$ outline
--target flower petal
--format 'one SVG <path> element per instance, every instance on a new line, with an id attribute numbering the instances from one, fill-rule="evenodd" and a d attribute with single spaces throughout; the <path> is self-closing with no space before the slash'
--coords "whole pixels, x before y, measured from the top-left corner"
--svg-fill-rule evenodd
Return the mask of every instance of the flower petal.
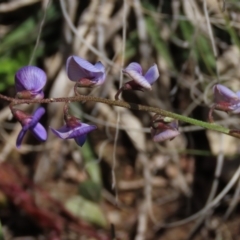
<path id="1" fill-rule="evenodd" d="M 162 142 L 170 139 L 170 140 L 174 138 L 180 134 L 181 133 L 177 130 L 168 129 L 163 131 L 155 130 L 157 129 L 152 129 L 151 133 L 152 133 L 153 140 L 156 142 Z"/>
<path id="2" fill-rule="evenodd" d="M 35 66 L 25 66 L 18 70 L 15 76 L 15 81 L 16 91 L 18 92 L 26 90 L 29 90 L 34 92 L 38 92 L 42 90 L 46 83 L 47 77 L 44 71 L 41 69 Z"/>
<path id="3" fill-rule="evenodd" d="M 142 75 L 142 69 L 141 65 L 135 62 L 130 63 L 124 70 L 127 71 L 134 71 Z"/>
<path id="4" fill-rule="evenodd" d="M 178 130 L 178 120 L 175 120 L 171 122 L 170 121 L 169 126 L 170 126 L 174 129 Z"/>
<path id="5" fill-rule="evenodd" d="M 99 60 L 94 66 L 100 71 L 104 73 L 105 71 L 105 67 Z"/>
<path id="6" fill-rule="evenodd" d="M 137 63 L 132 63 L 128 65 L 127 68 L 123 69 L 123 73 L 128 75 L 131 78 L 137 83 L 144 88 L 150 90 L 152 89 L 151 84 L 146 80 L 144 76 L 142 76 L 142 70 L 141 66 Z"/>
<path id="7" fill-rule="evenodd" d="M 83 134 L 85 135 L 82 135 L 74 139 L 77 144 L 82 147 L 84 144 L 86 140 L 87 136 L 87 134 Z"/>
<path id="8" fill-rule="evenodd" d="M 38 122 L 35 126 L 29 129 L 33 134 L 37 140 L 42 141 L 46 141 L 47 137 L 47 133 L 44 127 L 39 123 Z"/>
<path id="9" fill-rule="evenodd" d="M 67 74 L 70 80 L 74 81 L 78 81 L 82 79 L 83 78 L 88 78 L 88 79 L 96 81 L 104 75 L 104 72 L 100 69 L 98 68 L 99 66 L 97 67 L 93 65 L 89 62 L 84 59 L 81 58 L 76 56 L 71 56 L 67 59 L 66 68 Z"/>
<path id="10" fill-rule="evenodd" d="M 237 91 L 236 93 L 239 99 L 240 99 L 240 91 Z"/>
<path id="11" fill-rule="evenodd" d="M 235 104 L 232 104 L 229 108 L 231 109 L 231 113 L 236 114 L 240 113 L 240 102 L 239 102 Z"/>
<path id="12" fill-rule="evenodd" d="M 74 128 L 70 134 L 68 138 L 76 138 L 86 134 L 96 129 L 97 127 L 95 125 L 91 125 L 83 123 L 82 122 L 81 126 Z"/>
<path id="13" fill-rule="evenodd" d="M 95 67 L 101 71 L 103 73 L 102 76 L 99 76 L 96 84 L 95 84 L 96 86 L 101 85 L 104 83 L 106 76 L 105 72 L 105 68 L 103 64 L 99 61 L 99 63 L 98 61 L 95 65 Z"/>
<path id="14" fill-rule="evenodd" d="M 149 84 L 150 82 L 151 86 L 159 77 L 159 72 L 158 68 L 156 64 L 153 65 L 153 66 L 149 68 L 149 69 L 145 75 L 144 77 L 145 77 Z"/>
<path id="15" fill-rule="evenodd" d="M 58 129 L 57 130 L 50 127 L 51 131 L 58 137 L 62 139 L 68 139 L 70 134 L 73 130 L 65 125 L 60 128 Z"/>
<path id="16" fill-rule="evenodd" d="M 82 146 L 85 143 L 86 139 L 88 133 L 96 129 L 97 128 L 96 126 L 83 123 L 82 123 L 78 126 L 74 128 L 71 128 L 65 125 L 57 130 L 54 129 L 50 127 L 50 128 L 55 135 L 62 139 L 69 139 L 74 138 L 74 139 L 78 145 Z"/>
<path id="17" fill-rule="evenodd" d="M 16 143 L 17 148 L 19 148 L 22 142 L 23 138 L 25 135 L 27 131 L 26 129 L 22 128 L 22 129 L 19 133 L 17 138 Z"/>
<path id="18" fill-rule="evenodd" d="M 32 117 L 32 119 L 30 123 L 29 124 L 30 127 L 32 127 L 36 125 L 39 121 L 42 116 L 44 115 L 45 111 L 46 110 L 42 107 L 39 107 L 34 113 Z"/>
<path id="19" fill-rule="evenodd" d="M 213 87 L 214 95 L 214 99 L 216 103 L 225 102 L 230 103 L 234 103 L 239 100 L 238 95 L 232 91 L 228 88 L 223 85 L 219 84 L 218 84 Z"/>

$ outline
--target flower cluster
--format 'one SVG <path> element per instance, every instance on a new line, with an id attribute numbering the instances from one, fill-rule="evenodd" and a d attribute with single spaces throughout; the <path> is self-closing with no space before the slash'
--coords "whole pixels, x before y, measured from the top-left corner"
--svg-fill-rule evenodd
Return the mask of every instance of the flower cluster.
<path id="1" fill-rule="evenodd" d="M 85 87 L 90 88 L 102 85 L 105 81 L 106 75 L 104 65 L 100 62 L 93 64 L 77 56 L 71 56 L 67 59 L 66 66 L 66 72 L 69 79 L 75 83 L 75 94 L 78 95 L 77 88 L 80 87 Z M 43 70 L 35 66 L 25 66 L 18 70 L 15 76 L 16 98 L 21 99 L 40 99 L 44 98 L 43 89 L 46 83 L 47 77 Z M 152 90 L 152 85 L 159 77 L 159 72 L 156 64 L 149 68 L 147 72 L 143 75 L 142 67 L 138 63 L 134 62 L 129 64 L 126 68 L 122 70 L 125 75 L 131 79 L 127 82 L 118 91 L 115 97 L 117 101 L 120 93 L 125 90 Z M 16 107 L 13 102 L 10 106 L 12 112 L 15 117 L 22 125 L 22 129 L 18 135 L 16 143 L 17 147 L 21 145 L 23 138 L 28 130 L 40 141 L 45 141 L 47 138 L 47 133 L 45 129 L 39 121 L 46 111 L 43 107 L 39 107 L 32 115 L 27 114 L 20 110 L 15 108 Z M 77 118 L 68 113 L 68 103 L 66 103 L 64 109 L 64 115 L 65 125 L 57 129 L 50 127 L 51 131 L 58 137 L 62 139 L 74 139 L 79 146 L 83 146 L 86 140 L 87 134 L 97 128 L 96 126 L 83 123 Z M 152 136 L 154 141 L 159 142 L 174 138 L 179 134 L 177 121 L 172 119 L 170 121 L 159 116 L 155 116 L 152 123 Z"/>
<path id="2" fill-rule="evenodd" d="M 23 99 L 41 99 L 44 97 L 43 88 L 45 86 L 47 78 L 45 72 L 41 69 L 35 66 L 27 66 L 18 70 L 15 76 L 16 98 Z M 12 103 L 10 106 L 13 116 L 22 124 L 22 129 L 19 134 L 16 141 L 16 146 L 19 148 L 22 142 L 23 138 L 28 130 L 32 133 L 37 140 L 42 141 L 46 141 L 47 137 L 47 133 L 45 129 L 39 121 L 42 116 L 44 115 L 45 111 L 44 107 L 40 107 L 31 115 L 27 114 L 20 110 L 15 108 L 15 107 Z M 73 138 L 79 146 L 83 146 L 86 139 L 88 133 L 96 129 L 96 126 L 83 123 L 81 123 L 79 119 L 69 115 L 68 116 L 68 112 L 64 118 L 67 124 L 57 130 L 51 128 L 52 132 L 57 136 L 62 139 L 69 139 Z M 81 77 L 90 78 L 91 75 L 91 81 L 104 81 L 105 75 L 104 70 L 101 70 L 103 74 L 97 74 L 91 66 L 93 67 L 93 65 L 82 59 L 81 63 L 83 68 L 75 68 L 72 62 L 76 57 L 70 57 L 67 62 L 68 75 L 71 80 L 74 80 L 75 74 L 79 74 L 81 81 Z M 96 63 L 95 67 L 100 69 L 104 66 L 100 63 Z M 93 70 L 94 74 L 93 75 L 89 69 Z M 96 73 L 95 78 L 92 77 Z"/>
<path id="3" fill-rule="evenodd" d="M 75 83 L 74 89 L 76 95 L 78 95 L 77 88 L 82 87 L 90 88 L 102 85 L 105 81 L 106 75 L 104 65 L 100 62 L 93 64 L 77 56 L 71 56 L 67 59 L 66 66 L 66 72 L 69 79 Z M 44 71 L 36 66 L 25 66 L 18 70 L 15 76 L 16 98 L 21 99 L 44 99 L 44 94 L 43 89 L 47 81 L 47 77 Z M 158 68 L 156 64 L 150 67 L 144 75 L 143 70 L 139 63 L 133 62 L 121 71 L 131 80 L 125 83 L 116 93 L 115 98 L 117 101 L 121 92 L 127 90 L 139 90 L 137 91 L 151 90 L 154 83 L 160 76 Z M 47 138 L 47 133 L 45 129 L 39 121 L 45 112 L 45 108 L 39 107 L 31 116 L 16 108 L 16 103 L 12 101 L 10 108 L 14 116 L 22 124 L 22 129 L 17 137 L 16 146 L 20 146 L 25 135 L 28 130 L 40 141 L 45 141 Z M 64 115 L 65 125 L 58 129 L 50 128 L 54 135 L 62 139 L 74 139 L 79 146 L 83 146 L 86 140 L 87 134 L 97 128 L 96 126 L 83 123 L 77 118 L 68 113 L 68 103 L 66 102 L 64 109 Z M 228 113 L 236 114 L 240 113 L 240 91 L 235 93 L 225 86 L 217 83 L 213 88 L 214 99 L 214 103 L 209 112 L 209 120 L 213 123 L 212 111 L 217 110 L 224 111 Z M 151 131 L 153 141 L 158 142 L 162 142 L 174 138 L 180 134 L 178 127 L 178 121 L 172 118 L 155 115 L 152 120 Z M 239 132 L 234 131 L 235 134 L 239 134 Z"/>

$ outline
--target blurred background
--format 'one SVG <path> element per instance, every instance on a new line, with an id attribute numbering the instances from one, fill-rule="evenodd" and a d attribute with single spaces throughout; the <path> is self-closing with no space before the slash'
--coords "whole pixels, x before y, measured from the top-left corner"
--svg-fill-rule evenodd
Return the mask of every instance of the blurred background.
<path id="1" fill-rule="evenodd" d="M 15 142 L 21 127 L 11 115 L 7 102 L 0 100 L 0 201 L 1 239 L 27 240 L 38 239 L 109 239 L 134 240 L 209 239 L 239 239 L 240 230 L 239 209 L 238 205 L 240 194 L 239 165 L 240 141 L 234 138 L 180 122 L 181 135 L 174 139 L 160 144 L 152 141 L 150 130 L 152 114 L 113 107 L 99 103 L 95 104 L 90 102 L 70 104 L 71 113 L 86 122 L 97 125 L 98 129 L 90 133 L 85 144 L 81 149 L 73 140 L 62 140 L 57 138 L 48 130 L 48 140 L 44 143 L 39 143 L 31 134 L 27 134 L 20 149 L 16 148 Z M 15 97 L 14 76 L 16 71 L 24 65 L 35 65 L 47 72 L 48 80 L 44 90 L 46 97 L 58 97 L 73 96 L 73 82 L 69 81 L 65 69 L 66 59 L 71 55 L 76 55 L 93 63 L 100 61 L 106 66 L 107 78 L 103 86 L 92 90 L 79 89 L 80 93 L 113 99 L 120 85 L 130 79 L 122 77 L 121 70 L 133 61 L 141 64 L 144 72 L 156 62 L 160 72 L 160 78 L 154 83 L 152 92 L 125 91 L 121 97 L 125 101 L 157 107 L 208 122 L 208 112 L 212 102 L 212 88 L 218 81 L 236 92 L 240 89 L 239 51 L 240 47 L 240 0 L 124 0 L 93 0 L 89 1 L 71 0 L 0 0 L 0 93 L 11 97 Z M 45 104 L 46 113 L 40 122 L 46 127 L 58 128 L 63 125 L 62 103 Z M 229 128 L 239 129 L 239 116 L 214 111 L 215 122 Z M 21 106 L 27 112 L 32 113 L 38 104 Z"/>

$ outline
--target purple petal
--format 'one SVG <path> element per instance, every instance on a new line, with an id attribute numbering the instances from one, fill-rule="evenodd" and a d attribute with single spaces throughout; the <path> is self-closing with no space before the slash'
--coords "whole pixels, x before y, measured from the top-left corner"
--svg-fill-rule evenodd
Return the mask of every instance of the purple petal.
<path id="1" fill-rule="evenodd" d="M 213 87 L 214 95 L 214 99 L 216 103 L 225 102 L 229 103 L 233 103 L 239 100 L 238 97 L 238 95 L 236 94 L 228 88 L 223 85 L 219 84 L 218 84 Z"/>
<path id="2" fill-rule="evenodd" d="M 145 77 L 149 84 L 150 82 L 151 86 L 159 77 L 159 72 L 158 68 L 156 64 L 153 65 L 153 66 L 149 68 L 149 69 L 145 75 L 144 77 Z"/>
<path id="3" fill-rule="evenodd" d="M 39 121 L 42 116 L 44 115 L 45 111 L 46 110 L 42 107 L 39 107 L 34 113 L 32 117 L 32 119 L 30 123 L 29 122 L 30 127 L 32 127 L 36 125 Z"/>
<path id="4" fill-rule="evenodd" d="M 152 136 L 154 141 L 157 142 L 162 142 L 167 140 L 172 139 L 179 135 L 181 133 L 177 130 L 167 129 L 168 130 L 161 131 L 153 129 L 152 130 Z"/>
<path id="5" fill-rule="evenodd" d="M 101 69 L 98 68 L 101 65 L 96 65 L 99 66 L 97 67 L 93 65 L 89 62 L 84 59 L 81 58 L 76 56 L 71 56 L 67 59 L 66 68 L 67 74 L 70 80 L 74 81 L 78 81 L 82 79 L 82 78 L 86 78 L 91 80 L 98 81 L 100 77 L 101 78 L 103 77 L 104 73 Z"/>
<path id="6" fill-rule="evenodd" d="M 44 71 L 41 69 L 35 66 L 25 66 L 18 70 L 15 76 L 15 81 L 16 91 L 18 92 L 26 90 L 31 90 L 29 91 L 37 92 L 41 91 L 44 86 L 46 83 L 47 77 Z"/>
<path id="7" fill-rule="evenodd" d="M 240 91 L 237 91 L 236 93 L 239 99 L 240 99 Z"/>
<path id="8" fill-rule="evenodd" d="M 142 76 L 142 70 L 141 66 L 137 63 L 132 63 L 128 65 L 128 67 L 123 70 L 123 73 L 127 74 L 130 78 L 132 78 L 135 82 L 141 86 L 146 89 L 151 90 L 152 88 L 150 84 L 145 78 L 146 77 Z"/>
<path id="9" fill-rule="evenodd" d="M 22 142 L 23 138 L 25 135 L 27 131 L 26 129 L 22 128 L 22 129 L 19 133 L 17 138 L 16 143 L 17 148 L 19 148 Z"/>
<path id="10" fill-rule="evenodd" d="M 68 139 L 70 134 L 72 131 L 73 130 L 65 125 L 63 126 L 57 130 L 54 129 L 50 127 L 50 128 L 54 134 L 58 137 L 62 139 Z"/>
<path id="11" fill-rule="evenodd" d="M 87 136 L 87 134 L 83 135 L 81 135 L 81 136 L 74 139 L 77 144 L 82 147 L 84 144 L 86 140 Z"/>
<path id="12" fill-rule="evenodd" d="M 99 77 L 96 79 L 97 81 L 95 85 L 96 86 L 102 85 L 105 81 L 106 76 L 105 73 L 100 77 Z"/>
<path id="13" fill-rule="evenodd" d="M 142 69 L 141 65 L 135 62 L 131 63 L 123 70 L 126 71 L 134 71 L 142 75 Z"/>
<path id="14" fill-rule="evenodd" d="M 94 125 L 90 125 L 82 123 L 81 126 L 78 127 L 73 129 L 68 138 L 76 138 L 86 134 L 96 129 L 97 127 Z"/>
<path id="15" fill-rule="evenodd" d="M 100 61 L 98 62 L 94 65 L 99 71 L 100 71 L 104 73 L 105 71 L 105 67 Z"/>
<path id="16" fill-rule="evenodd" d="M 44 127 L 39 123 L 37 123 L 36 126 L 35 126 L 31 128 L 30 129 L 30 130 L 33 134 L 37 140 L 42 141 L 46 141 L 47 137 L 47 133 Z"/>
<path id="17" fill-rule="evenodd" d="M 103 73 L 102 76 L 99 76 L 96 84 L 94 85 L 98 86 L 103 84 L 105 80 L 106 76 L 105 72 L 105 68 L 103 64 L 99 61 L 99 63 L 98 61 L 95 65 L 95 67 L 101 71 Z"/>
<path id="18" fill-rule="evenodd" d="M 170 124 L 169 122 L 169 126 L 170 126 L 174 129 L 178 130 L 178 122 L 179 121 L 176 120 L 172 121 Z"/>
<path id="19" fill-rule="evenodd" d="M 37 125 L 39 121 L 42 116 L 45 112 L 45 109 L 42 107 L 41 107 L 39 108 L 35 111 L 33 116 L 26 118 L 22 124 L 23 125 L 22 130 L 26 132 L 28 129 L 33 127 Z"/>
<path id="20" fill-rule="evenodd" d="M 233 104 L 230 106 L 231 112 L 231 113 L 236 114 L 240 113 L 240 102 L 239 102 L 235 104 Z"/>
<path id="21" fill-rule="evenodd" d="M 34 93 L 34 99 L 43 99 L 44 97 L 44 92 L 42 91 L 37 92 L 39 93 Z"/>
<path id="22" fill-rule="evenodd" d="M 64 139 L 77 138 L 90 132 L 96 129 L 97 127 L 93 125 L 90 125 L 82 123 L 81 126 L 73 128 L 68 127 L 65 125 L 57 130 L 54 129 L 50 127 L 53 133 L 62 139 Z"/>
<path id="23" fill-rule="evenodd" d="M 233 108 L 232 113 L 236 114 L 240 113 L 240 91 L 236 92 L 236 93 L 239 99 L 239 101 L 235 102 L 237 103 L 231 106 Z"/>
<path id="24" fill-rule="evenodd" d="M 85 143 L 87 134 L 92 131 L 96 129 L 97 127 L 93 125 L 89 125 L 87 124 L 81 123 L 81 125 L 77 127 L 73 128 L 68 127 L 65 125 L 57 130 L 54 129 L 50 127 L 50 128 L 55 135 L 62 139 L 69 139 L 74 138 L 74 139 L 78 145 L 82 146 Z"/>

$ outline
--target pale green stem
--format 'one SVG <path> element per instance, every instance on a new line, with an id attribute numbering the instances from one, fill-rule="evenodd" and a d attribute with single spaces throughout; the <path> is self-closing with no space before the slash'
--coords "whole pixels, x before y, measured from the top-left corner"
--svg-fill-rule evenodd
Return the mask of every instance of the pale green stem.
<path id="1" fill-rule="evenodd" d="M 231 134 L 229 129 L 222 126 L 214 123 L 210 123 L 198 120 L 185 116 L 167 111 L 156 107 L 152 107 L 133 103 L 129 103 L 124 101 L 113 100 L 102 98 L 91 96 L 80 95 L 72 97 L 62 98 L 35 99 L 17 99 L 5 96 L 0 94 L 0 98 L 13 103 L 11 105 L 15 105 L 27 103 L 40 103 L 63 102 L 81 102 L 83 101 L 98 102 L 114 106 L 122 107 L 135 110 L 151 112 L 159 114 L 163 116 L 173 118 L 180 121 L 205 128 L 206 129 L 212 130 L 229 135 L 239 138 L 240 138 L 240 134 L 236 132 L 231 132 Z"/>

